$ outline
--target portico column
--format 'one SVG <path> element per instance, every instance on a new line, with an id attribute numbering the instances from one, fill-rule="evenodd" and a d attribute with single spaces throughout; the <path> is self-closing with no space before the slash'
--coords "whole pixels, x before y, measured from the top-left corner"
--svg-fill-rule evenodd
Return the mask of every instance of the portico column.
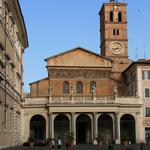
<path id="1" fill-rule="evenodd" d="M 48 113 L 48 137 L 51 138 L 51 113 Z"/>
<path id="2" fill-rule="evenodd" d="M 140 142 L 140 138 L 139 133 L 140 132 L 139 128 L 138 117 L 140 113 L 138 112 L 136 112 L 135 125 L 135 137 L 136 143 L 139 143 Z"/>
<path id="3" fill-rule="evenodd" d="M 120 144 L 120 124 L 119 113 L 117 111 L 115 114 L 115 142 L 116 144 Z"/>
<path id="4" fill-rule="evenodd" d="M 95 139 L 97 137 L 98 133 L 98 128 L 97 117 L 97 113 L 95 111 L 93 114 L 93 139 Z"/>
<path id="5" fill-rule="evenodd" d="M 72 132 L 74 136 L 74 140 L 76 143 L 76 124 L 75 113 L 73 111 L 71 114 L 71 132 Z"/>
<path id="6" fill-rule="evenodd" d="M 54 124 L 52 114 L 54 113 L 50 112 L 49 115 L 49 132 L 48 137 L 50 138 L 54 138 L 54 130 L 53 132 L 54 128 Z"/>

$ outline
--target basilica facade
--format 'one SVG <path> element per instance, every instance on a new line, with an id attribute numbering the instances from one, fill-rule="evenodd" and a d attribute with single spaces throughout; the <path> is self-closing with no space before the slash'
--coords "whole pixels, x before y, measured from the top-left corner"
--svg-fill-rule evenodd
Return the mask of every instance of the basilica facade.
<path id="1" fill-rule="evenodd" d="M 150 121 L 145 115 L 145 111 L 150 112 L 149 102 L 150 92 L 149 88 L 150 84 L 147 80 L 147 74 L 149 74 L 150 61 L 146 60 L 140 60 L 135 62 L 128 59 L 128 47 L 127 24 L 127 4 L 111 1 L 107 3 L 104 3 L 99 13 L 100 17 L 100 22 L 101 50 L 100 54 L 95 53 L 92 51 L 81 47 L 77 47 L 44 59 L 48 65 L 46 67 L 48 74 L 46 78 L 30 83 L 30 93 L 26 94 L 24 102 L 22 104 L 22 110 L 21 114 L 22 122 L 22 132 L 21 138 L 22 142 L 26 142 L 29 136 L 33 136 L 36 140 L 45 140 L 48 138 L 53 138 L 57 139 L 59 137 L 64 141 L 71 132 L 73 136 L 75 143 L 92 143 L 98 136 L 102 136 L 105 143 L 120 143 L 122 139 L 122 134 L 126 133 L 131 143 L 142 142 L 150 131 Z M 150 113 L 147 113 L 148 117 Z"/>

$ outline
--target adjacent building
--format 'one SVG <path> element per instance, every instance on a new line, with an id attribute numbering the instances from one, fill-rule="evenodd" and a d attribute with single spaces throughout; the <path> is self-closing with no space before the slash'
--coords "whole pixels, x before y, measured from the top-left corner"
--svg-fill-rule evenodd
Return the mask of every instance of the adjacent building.
<path id="1" fill-rule="evenodd" d="M 23 97 L 23 93 L 22 89 L 23 83 L 23 56 L 24 50 L 27 46 L 28 48 L 28 43 L 27 34 L 22 14 L 18 0 L 0 0 L 0 148 L 6 147 L 8 146 L 17 145 L 21 143 L 20 138 L 21 140 L 21 104 Z"/>
<path id="2" fill-rule="evenodd" d="M 46 59 L 48 76 L 46 78 L 30 83 L 30 93 L 25 97 L 25 101 L 23 104 L 22 116 L 24 120 L 22 123 L 22 142 L 27 141 L 28 137 L 31 136 L 38 140 L 44 140 L 48 138 L 53 138 L 57 139 L 59 137 L 64 140 L 67 138 L 68 134 L 72 133 L 76 143 L 92 143 L 95 138 L 99 135 L 102 135 L 105 143 L 121 143 L 122 133 L 126 133 L 132 143 L 139 142 L 143 142 L 150 129 L 149 118 L 148 120 L 150 107 L 148 100 L 150 96 L 149 72 L 149 60 L 144 60 L 135 62 L 129 59 L 128 58 L 128 47 L 127 24 L 127 4 L 111 0 L 107 3 L 104 3 L 99 13 L 100 17 L 100 36 L 101 50 L 100 54 L 95 53 L 90 50 L 80 47 L 74 48 L 47 58 Z"/>
<path id="3" fill-rule="evenodd" d="M 131 96 L 137 96 L 140 100 L 142 104 L 142 108 L 140 114 L 141 112 L 141 119 L 140 117 L 138 123 L 140 127 L 139 130 L 141 133 L 141 139 L 146 140 L 144 139 L 150 135 L 150 60 L 146 60 L 142 59 L 132 63 L 123 73 L 123 74 L 125 78 L 125 87 L 126 95 Z"/>

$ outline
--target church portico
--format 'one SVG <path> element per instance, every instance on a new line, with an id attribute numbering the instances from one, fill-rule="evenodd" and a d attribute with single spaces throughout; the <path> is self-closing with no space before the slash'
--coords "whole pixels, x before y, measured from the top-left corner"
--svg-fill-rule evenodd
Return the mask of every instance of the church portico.
<path id="1" fill-rule="evenodd" d="M 131 132 L 130 138 L 132 143 L 135 143 L 137 133 L 135 125 L 136 123 L 133 116 L 131 116 L 135 114 L 133 113 L 132 115 L 127 113 L 128 114 L 124 114 L 124 115 L 120 113 L 119 115 L 121 119 L 114 120 L 117 118 L 116 113 L 118 116 L 118 113 L 114 112 L 94 112 L 96 113 L 90 112 L 74 112 L 72 113 L 68 113 L 64 114 L 67 116 L 70 115 L 69 126 L 71 127 L 67 130 L 69 131 L 65 133 L 66 136 L 69 132 L 73 134 L 75 142 L 80 143 L 92 143 L 94 139 L 100 135 L 102 135 L 104 139 L 104 143 L 113 143 L 117 140 L 118 140 L 120 144 L 121 140 L 121 136 L 123 128 L 124 127 L 130 130 L 126 131 L 130 134 Z M 126 116 L 128 117 L 124 120 L 122 120 L 122 116 L 123 117 Z M 54 121 L 52 124 L 48 124 L 51 126 L 55 126 Z M 51 138 L 56 138 L 59 137 L 54 134 L 55 135 Z M 57 113 L 52 114 L 55 116 L 57 116 Z M 79 137 L 81 133 L 83 137 Z M 125 126 L 123 126 L 123 124 L 125 121 Z M 61 114 L 60 111 L 58 114 Z M 130 117 L 132 118 L 130 121 Z M 53 130 L 52 133 L 54 133 Z M 128 119 L 129 116 L 129 121 Z"/>
<path id="2" fill-rule="evenodd" d="M 28 107 L 28 110 L 24 109 L 25 119 L 25 124 L 30 125 L 30 119 L 28 119 L 27 112 L 31 118 L 37 114 L 36 112 L 42 112 L 41 115 L 45 114 L 44 117 L 46 117 L 46 133 L 45 138 L 56 138 L 61 137 L 65 141 L 70 132 L 72 133 L 75 141 L 75 143 L 93 143 L 93 140 L 99 135 L 103 135 L 105 143 L 114 143 L 112 142 L 121 143 L 121 133 L 122 127 L 126 127 L 130 121 L 133 123 L 132 120 L 128 119 L 123 120 L 123 124 L 125 121 L 125 125 L 122 125 L 122 117 L 126 115 L 133 116 L 134 120 L 134 125 L 131 126 L 135 128 L 134 137 L 135 143 L 136 139 L 140 139 L 138 131 L 136 128 L 137 117 L 135 116 L 140 115 L 140 110 L 141 104 L 137 102 L 137 104 L 132 104 L 132 101 L 137 101 L 137 98 L 131 98 L 129 99 L 124 97 L 123 100 L 130 101 L 131 105 L 128 107 L 128 111 L 125 112 L 126 107 L 126 102 L 122 100 L 122 103 L 118 103 L 118 101 L 121 101 L 121 98 L 118 97 L 114 99 L 117 100 L 117 103 L 112 104 L 106 103 L 89 103 L 85 102 L 78 104 L 70 102 L 71 103 L 63 103 L 58 105 L 55 100 L 53 102 L 53 96 L 50 104 L 49 102 L 49 97 L 45 98 L 39 98 L 41 99 L 33 98 L 26 98 L 23 107 Z M 25 128 L 24 133 L 27 133 L 26 139 L 30 134 L 30 129 Z M 41 102 L 37 109 L 37 104 L 34 102 Z M 84 135 L 81 138 L 81 132 Z M 30 109 L 29 107 L 28 103 L 30 105 Z M 127 125 L 126 123 L 127 120 Z"/>

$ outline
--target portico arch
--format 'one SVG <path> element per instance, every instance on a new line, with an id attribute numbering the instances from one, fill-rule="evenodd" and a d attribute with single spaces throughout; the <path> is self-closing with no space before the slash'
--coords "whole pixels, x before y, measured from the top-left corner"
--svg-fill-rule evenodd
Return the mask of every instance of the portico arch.
<path id="1" fill-rule="evenodd" d="M 60 114 L 56 116 L 54 120 L 54 136 L 56 140 L 59 136 L 62 140 L 64 140 L 70 131 L 70 127 L 69 118 L 64 114 Z"/>
<path id="2" fill-rule="evenodd" d="M 45 140 L 46 138 L 46 122 L 45 118 L 41 115 L 35 115 L 31 118 L 30 123 L 30 136 L 31 136 L 37 140 Z"/>
<path id="3" fill-rule="evenodd" d="M 128 136 L 130 142 L 131 140 L 131 143 L 135 143 L 136 139 L 135 141 L 136 137 L 135 139 L 135 121 L 134 117 L 130 114 L 125 114 L 121 117 L 120 122 L 120 135 L 122 139 L 122 135 L 125 134 L 127 136 Z"/>
<path id="4" fill-rule="evenodd" d="M 101 114 L 103 115 L 99 116 L 98 121 L 98 134 L 99 134 L 103 137 L 105 142 L 108 143 L 112 143 L 113 141 L 113 121 L 111 116 L 107 114 L 103 113 L 105 114 Z"/>
<path id="5" fill-rule="evenodd" d="M 82 143 L 80 144 L 86 143 L 90 143 L 92 138 L 91 127 L 91 119 L 88 115 L 84 114 L 80 114 L 76 119 L 76 139 L 77 143 Z"/>

